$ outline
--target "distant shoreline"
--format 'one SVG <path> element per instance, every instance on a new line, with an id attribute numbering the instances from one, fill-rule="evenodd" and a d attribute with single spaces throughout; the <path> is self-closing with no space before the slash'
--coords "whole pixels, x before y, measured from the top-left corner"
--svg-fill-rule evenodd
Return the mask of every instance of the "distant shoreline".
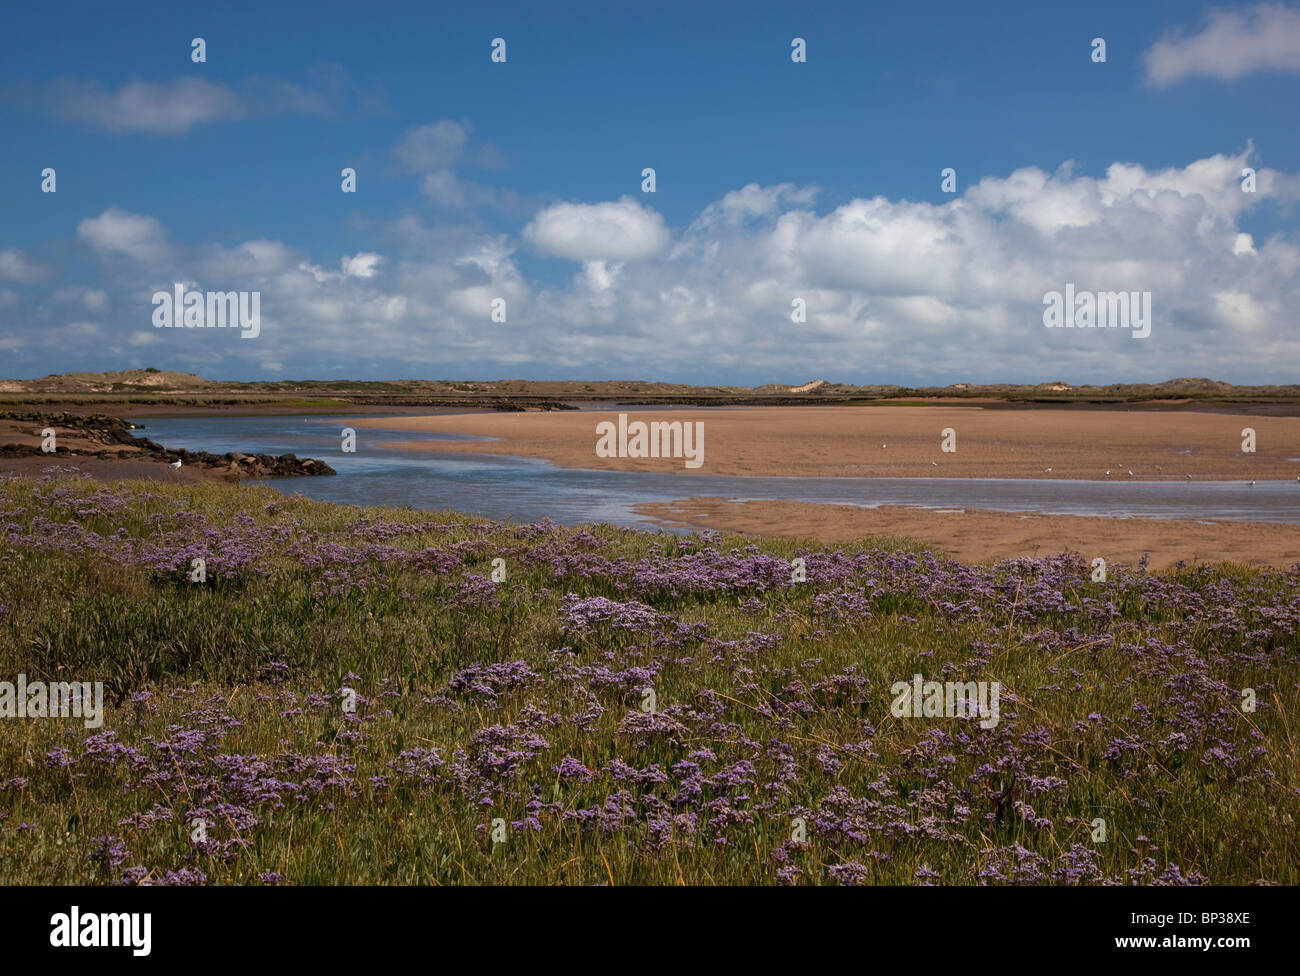
<path id="1" fill-rule="evenodd" d="M 1110 410 L 1234 412 L 1239 414 L 1300 416 L 1300 385 L 1236 385 L 1205 378 L 1179 378 L 1153 383 L 1070 384 L 1059 379 L 1034 384 L 962 382 L 941 386 L 910 386 L 887 383 L 846 383 L 815 379 L 753 386 L 688 384 L 639 380 L 340 380 L 214 381 L 191 373 L 147 369 L 57 374 L 37 379 L 0 380 L 0 408 L 87 409 L 124 416 L 181 415 L 198 412 L 258 414 L 399 412 L 565 410 L 571 404 L 717 406 L 979 405 L 995 410 Z"/>

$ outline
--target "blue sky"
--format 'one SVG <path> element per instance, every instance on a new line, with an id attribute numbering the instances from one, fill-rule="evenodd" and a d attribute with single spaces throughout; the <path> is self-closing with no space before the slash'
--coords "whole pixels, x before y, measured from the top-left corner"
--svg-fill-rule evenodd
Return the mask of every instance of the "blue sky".
<path id="1" fill-rule="evenodd" d="M 641 378 L 713 383 L 803 382 L 1157 381 L 1173 375 L 1209 375 L 1238 382 L 1294 382 L 1300 139 L 1294 121 L 1300 71 L 1300 14 L 1295 4 L 1093 3 L 1075 11 L 1025 2 L 986 11 L 966 2 L 894 5 L 754 3 L 633 5 L 441 4 L 48 4 L 7 12 L 0 64 L 0 347 L 9 377 L 149 365 L 223 378 Z M 250 342 L 230 330 L 154 330 L 152 294 L 176 281 L 198 291 L 258 290 L 264 325 Z M 1044 330 L 1042 296 L 1069 281 L 1083 289 L 1152 292 L 1152 332 Z M 357 169 L 358 193 L 339 192 L 342 167 Z M 1257 193 L 1241 192 L 1240 170 L 1259 172 Z M 207 63 L 191 62 L 191 38 L 205 38 Z M 791 62 L 793 37 L 806 39 L 807 62 Z M 642 193 L 641 170 L 656 168 L 656 193 Z M 956 169 L 957 193 L 941 192 L 943 168 Z M 40 192 L 44 168 L 57 170 L 57 192 Z M 506 39 L 506 63 L 490 60 L 494 37 Z M 1092 61 L 1092 38 L 1106 39 L 1106 63 Z M 492 322 L 488 304 L 504 298 L 506 322 Z M 806 322 L 791 322 L 793 300 L 806 302 Z"/>

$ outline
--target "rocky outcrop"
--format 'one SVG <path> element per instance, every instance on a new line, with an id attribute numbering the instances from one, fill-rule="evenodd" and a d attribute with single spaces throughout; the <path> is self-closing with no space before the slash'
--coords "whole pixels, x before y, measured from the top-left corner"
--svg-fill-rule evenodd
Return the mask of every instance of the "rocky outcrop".
<path id="1" fill-rule="evenodd" d="M 48 426 L 61 435 L 104 446 L 99 449 L 75 448 L 59 445 L 54 452 L 43 452 L 39 446 L 11 443 L 0 445 L 0 456 L 93 457 L 107 459 L 148 459 L 170 464 L 179 460 L 183 466 L 213 469 L 234 479 L 294 477 L 337 474 L 335 470 L 323 461 L 309 458 L 299 458 L 294 454 L 276 455 L 234 452 L 218 455 L 202 451 L 193 452 L 183 449 L 169 449 L 154 441 L 129 433 L 137 426 L 119 418 L 102 415 L 79 415 L 66 413 L 0 412 L 0 420 L 11 424 L 33 424 L 35 435 Z"/>
<path id="2" fill-rule="evenodd" d="M 99 414 L 82 415 L 64 412 L 58 413 L 7 411 L 0 411 L 0 420 L 16 424 L 29 423 L 35 425 L 37 430 L 49 427 L 64 434 L 74 433 L 86 439 L 105 444 L 120 444 L 130 446 L 135 444 L 135 438 L 129 433 L 138 426 L 120 418 Z"/>
<path id="3" fill-rule="evenodd" d="M 275 456 L 261 453 L 251 454 L 231 452 L 221 455 L 214 455 L 207 452 L 172 451 L 164 450 L 159 457 L 169 462 L 179 460 L 185 465 L 220 469 L 238 478 L 270 478 L 329 475 L 338 473 L 324 461 L 308 458 L 299 458 L 292 453 Z"/>

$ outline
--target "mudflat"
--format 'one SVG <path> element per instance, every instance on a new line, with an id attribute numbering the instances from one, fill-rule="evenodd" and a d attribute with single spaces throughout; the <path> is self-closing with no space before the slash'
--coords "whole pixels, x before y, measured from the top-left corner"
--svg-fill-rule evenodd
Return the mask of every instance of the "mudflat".
<path id="1" fill-rule="evenodd" d="M 1110 563 L 1136 565 L 1146 555 L 1151 571 L 1168 569 L 1181 561 L 1191 564 L 1229 562 L 1288 569 L 1300 561 L 1300 525 L 1246 522 L 1094 517 L 972 510 L 952 512 L 905 506 L 864 507 L 788 501 L 743 501 L 713 497 L 700 497 L 671 502 L 640 504 L 635 509 L 665 525 L 736 532 L 771 537 L 806 539 L 827 544 L 851 542 L 873 535 L 906 536 L 933 546 L 934 550 L 968 564 L 1076 550 L 1090 562 L 1098 556 Z"/>
<path id="2" fill-rule="evenodd" d="M 86 457 L 77 455 L 0 457 L 0 478 L 17 477 L 37 478 L 45 476 L 55 477 L 85 475 L 100 481 L 143 480 L 188 484 L 208 481 L 237 482 L 238 479 L 216 470 L 194 466 L 184 466 L 175 470 L 166 462 L 138 455 L 125 455 L 115 458 Z"/>
<path id="3" fill-rule="evenodd" d="M 385 418 L 358 416 L 340 423 L 354 427 L 475 435 L 496 440 L 461 442 L 400 440 L 386 435 L 380 446 L 404 449 L 514 455 L 541 458 L 567 468 L 757 476 L 1018 478 L 1091 480 L 1214 480 L 1294 479 L 1300 475 L 1300 418 L 1150 410 L 988 409 L 976 406 L 804 406 L 707 409 L 628 410 L 628 421 L 704 421 L 704 462 L 692 470 L 679 458 L 597 457 L 597 424 L 617 421 L 619 411 L 463 414 Z M 1243 451 L 1243 429 L 1255 431 L 1255 452 Z M 944 452 L 945 430 L 954 433 L 947 439 L 957 450 Z"/>

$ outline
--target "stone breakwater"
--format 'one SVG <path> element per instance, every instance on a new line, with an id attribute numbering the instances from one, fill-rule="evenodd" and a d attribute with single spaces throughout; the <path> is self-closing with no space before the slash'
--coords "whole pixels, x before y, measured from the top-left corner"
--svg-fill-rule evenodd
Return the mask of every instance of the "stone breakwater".
<path id="1" fill-rule="evenodd" d="M 169 464 L 179 460 L 185 466 L 209 470 L 232 479 L 334 475 L 337 471 L 321 460 L 298 457 L 293 453 L 279 455 L 233 452 L 218 455 L 203 451 L 192 452 L 184 449 L 169 449 L 147 438 L 135 436 L 130 432 L 137 426 L 118 418 L 99 414 L 83 415 L 64 413 L 0 412 L 0 439 L 8 439 L 16 435 L 28 443 L 13 442 L 0 444 L 0 457 L 43 456 L 48 458 L 85 457 L 108 459 L 152 460 Z M 43 451 L 39 442 L 46 427 L 56 431 L 55 451 Z"/>

